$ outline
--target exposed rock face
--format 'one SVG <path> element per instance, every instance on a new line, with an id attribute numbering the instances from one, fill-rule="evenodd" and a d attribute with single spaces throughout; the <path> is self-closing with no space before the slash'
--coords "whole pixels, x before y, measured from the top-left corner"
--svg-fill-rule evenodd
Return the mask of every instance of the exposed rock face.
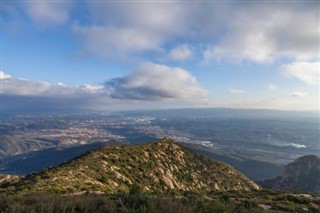
<path id="1" fill-rule="evenodd" d="M 312 192 L 320 192 L 320 158 L 314 155 L 301 156 L 303 157 L 298 158 L 293 162 L 284 167 L 283 171 L 281 176 L 275 177 L 277 178 L 261 181 L 259 181 L 259 184 L 266 188 L 285 190 L 294 190 Z"/>
<path id="2" fill-rule="evenodd" d="M 19 176 L 11 175 L 4 175 L 0 174 L 0 187 L 3 186 L 9 185 L 10 183 L 14 183 L 18 181 L 20 177 Z"/>
<path id="3" fill-rule="evenodd" d="M 147 191 L 156 191 L 160 192 L 170 190 L 208 192 L 212 191 L 241 190 L 255 190 L 260 188 L 257 184 L 229 165 L 216 161 L 195 153 L 184 148 L 169 138 L 165 138 L 157 142 L 138 146 L 103 147 L 90 152 L 64 164 L 58 167 L 44 171 L 40 173 L 27 176 L 13 186 L 18 190 L 39 191 L 49 190 L 60 191 L 66 193 L 85 190 L 98 191 L 115 192 L 119 190 L 128 191 L 131 185 L 134 184 Z"/>

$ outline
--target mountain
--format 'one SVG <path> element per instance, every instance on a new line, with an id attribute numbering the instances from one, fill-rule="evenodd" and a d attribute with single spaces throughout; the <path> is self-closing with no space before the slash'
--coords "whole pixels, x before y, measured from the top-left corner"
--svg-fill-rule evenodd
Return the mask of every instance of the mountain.
<path id="1" fill-rule="evenodd" d="M 296 159 L 294 162 L 290 163 L 286 166 L 285 166 L 283 170 L 282 175 L 272 179 L 259 181 L 258 182 L 262 187 L 266 188 L 284 190 L 294 190 L 310 192 L 320 192 L 320 158 L 314 155 L 307 155 Z"/>
<path id="2" fill-rule="evenodd" d="M 101 147 L 78 157 L 66 163 L 54 168 L 44 170 L 41 172 L 25 176 L 20 181 L 9 186 L 11 190 L 27 192 L 40 191 L 50 191 L 66 193 L 85 191 L 103 191 L 107 192 L 128 191 L 132 185 L 138 185 L 143 191 L 162 192 L 167 192 L 171 190 L 180 191 L 189 191 L 204 192 L 217 191 L 240 190 L 247 191 L 261 189 L 258 185 L 241 173 L 230 166 L 221 162 L 204 157 L 181 146 L 168 137 L 161 140 L 148 144 L 132 146 L 127 145 L 111 147 Z"/>

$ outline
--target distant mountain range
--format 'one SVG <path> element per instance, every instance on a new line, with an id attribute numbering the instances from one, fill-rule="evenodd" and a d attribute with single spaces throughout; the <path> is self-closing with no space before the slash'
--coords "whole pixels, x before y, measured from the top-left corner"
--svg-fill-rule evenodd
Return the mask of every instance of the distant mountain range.
<path id="1" fill-rule="evenodd" d="M 296 159 L 294 162 L 290 163 L 286 166 L 285 166 L 281 175 L 275 178 L 261 181 L 257 182 L 264 188 L 276 189 L 281 190 L 291 190 L 311 192 L 320 192 L 320 158 L 314 155 L 307 155 Z"/>
<path id="2" fill-rule="evenodd" d="M 39 173 L 33 173 L 22 178 L 17 182 L 2 184 L 2 190 L 12 190 L 18 192 L 52 191 L 66 193 L 72 193 L 82 191 L 103 191 L 107 192 L 128 191 L 132 185 L 136 185 L 145 191 L 156 192 L 167 192 L 171 190 L 204 192 L 239 190 L 244 191 L 259 190 L 260 186 L 232 167 L 219 161 L 213 160 L 184 148 L 169 138 L 165 138 L 156 142 L 148 144 L 133 146 L 128 145 L 109 147 L 103 147 L 96 149 L 54 168 L 46 169 Z"/>

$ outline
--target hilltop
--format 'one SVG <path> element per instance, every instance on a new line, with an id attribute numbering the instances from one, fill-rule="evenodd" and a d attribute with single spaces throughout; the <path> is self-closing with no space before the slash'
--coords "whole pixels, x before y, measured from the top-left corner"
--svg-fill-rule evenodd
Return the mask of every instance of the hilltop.
<path id="1" fill-rule="evenodd" d="M 101 147 L 78 157 L 57 167 L 44 170 L 39 173 L 31 174 L 21 178 L 19 182 L 11 184 L 7 189 L 24 192 L 51 191 L 65 193 L 69 193 L 83 191 L 99 191 L 111 193 L 121 191 L 128 192 L 131 186 L 136 185 L 140 187 L 143 191 L 157 192 L 178 191 L 182 192 L 187 191 L 205 192 L 237 190 L 248 191 L 260 189 L 258 185 L 241 173 L 230 166 L 221 162 L 213 160 L 193 152 L 185 148 L 168 138 L 165 138 L 156 142 L 148 144 L 133 146 L 126 145 L 113 147 Z"/>
<path id="2" fill-rule="evenodd" d="M 213 160 L 191 151 L 168 138 L 156 142 L 138 146 L 125 145 L 110 147 L 101 147 L 80 156 L 59 166 L 23 177 L 0 175 L 0 212 L 128 212 L 175 212 L 179 213 L 232 212 L 310 212 L 319 213 L 320 196 L 316 193 L 301 194 L 292 192 L 285 192 L 273 190 L 260 190 L 259 186 L 229 165 Z"/>

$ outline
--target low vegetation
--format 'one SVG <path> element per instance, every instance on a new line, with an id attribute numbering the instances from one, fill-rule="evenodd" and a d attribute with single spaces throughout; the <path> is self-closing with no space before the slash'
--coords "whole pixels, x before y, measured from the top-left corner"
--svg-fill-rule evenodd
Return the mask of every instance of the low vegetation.
<path id="1" fill-rule="evenodd" d="M 225 192 L 212 192 L 206 195 L 192 192 L 186 192 L 178 195 L 173 192 L 167 194 L 145 193 L 137 186 L 133 184 L 128 193 L 105 194 L 87 193 L 80 195 L 71 194 L 67 195 L 47 193 L 34 193 L 9 195 L 5 193 L 0 194 L 0 212 L 20 213 L 39 212 L 51 213 L 52 212 L 136 212 L 161 213 L 206 213 L 223 212 L 228 213 L 234 212 L 241 213 L 282 212 L 302 212 L 319 213 L 320 201 L 320 194 L 305 195 L 293 194 L 269 190 L 265 190 L 248 192 L 235 191 Z"/>

